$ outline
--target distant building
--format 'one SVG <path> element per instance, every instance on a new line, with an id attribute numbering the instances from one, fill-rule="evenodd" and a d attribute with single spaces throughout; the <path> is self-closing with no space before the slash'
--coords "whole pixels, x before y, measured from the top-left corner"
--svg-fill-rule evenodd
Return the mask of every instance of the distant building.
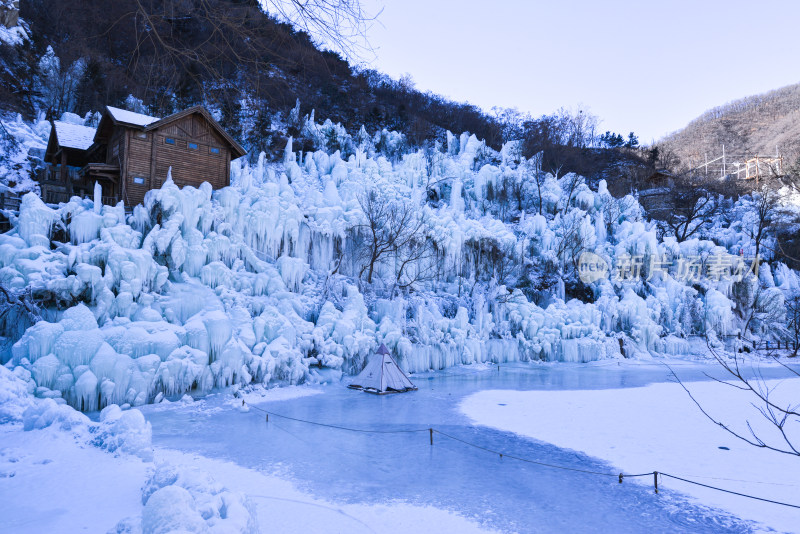
<path id="1" fill-rule="evenodd" d="M 92 195 L 95 183 L 101 183 L 104 203 L 113 204 L 121 200 L 128 208 L 140 204 L 148 190 L 161 187 L 171 167 L 173 181 L 180 186 L 198 186 L 203 182 L 209 182 L 215 190 L 230 184 L 230 161 L 247 153 L 211 116 L 203 106 L 196 106 L 161 119 L 107 106 L 96 130 L 89 127 L 54 121 L 45 155 L 46 167 L 39 177 L 43 200 L 49 203 L 66 202 L 72 195 L 83 196 Z"/>
<path id="2" fill-rule="evenodd" d="M 657 169 L 653 173 L 646 177 L 638 192 L 638 199 L 640 204 L 647 212 L 650 216 L 663 218 L 669 216 L 670 205 L 670 201 L 675 191 L 673 191 L 676 181 L 675 175 L 666 169 Z"/>
<path id="3" fill-rule="evenodd" d="M 649 175 L 640 189 L 646 189 L 661 188 L 665 187 L 669 188 L 674 187 L 675 183 L 676 177 L 672 172 L 667 169 L 657 169 Z"/>

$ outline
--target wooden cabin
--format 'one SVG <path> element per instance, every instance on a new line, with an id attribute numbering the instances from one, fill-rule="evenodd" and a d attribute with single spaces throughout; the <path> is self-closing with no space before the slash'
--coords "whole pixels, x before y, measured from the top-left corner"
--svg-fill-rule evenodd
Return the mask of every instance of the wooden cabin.
<path id="1" fill-rule="evenodd" d="M 38 178 L 42 192 L 42 199 L 48 203 L 57 203 L 61 201 L 66 201 L 74 194 L 81 194 L 79 172 L 88 162 L 88 151 L 94 143 L 95 132 L 94 128 L 59 121 L 51 121 L 51 131 L 44 157 L 45 166 Z"/>
<path id="2" fill-rule="evenodd" d="M 101 183 L 103 203 L 115 203 L 121 200 L 128 208 L 140 204 L 148 190 L 161 187 L 171 168 L 173 181 L 179 186 L 191 185 L 196 187 L 207 181 L 216 189 L 230 185 L 230 160 L 245 155 L 245 151 L 213 118 L 204 107 L 196 106 L 161 119 L 108 106 L 102 116 L 96 130 L 83 126 L 54 122 L 45 158 L 48 167 L 40 180 L 44 202 L 66 201 L 71 195 L 92 196 L 95 183 Z M 93 134 L 87 147 L 88 130 Z"/>

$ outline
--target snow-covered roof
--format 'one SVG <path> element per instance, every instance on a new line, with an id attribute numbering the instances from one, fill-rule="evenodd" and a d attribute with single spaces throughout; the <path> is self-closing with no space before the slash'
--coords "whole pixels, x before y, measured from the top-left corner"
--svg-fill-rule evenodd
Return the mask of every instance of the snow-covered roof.
<path id="1" fill-rule="evenodd" d="M 59 146 L 69 148 L 84 150 L 88 149 L 92 144 L 94 139 L 96 130 L 93 128 L 81 125 L 72 124 L 60 121 L 54 121 Z"/>
<path id="2" fill-rule="evenodd" d="M 119 122 L 144 127 L 160 120 L 159 118 L 133 112 L 109 106 L 106 108 L 116 122 Z"/>

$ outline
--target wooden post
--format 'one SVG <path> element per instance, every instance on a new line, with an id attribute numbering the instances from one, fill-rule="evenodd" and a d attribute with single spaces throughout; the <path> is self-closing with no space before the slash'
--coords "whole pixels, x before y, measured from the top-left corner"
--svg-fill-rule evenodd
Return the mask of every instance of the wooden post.
<path id="1" fill-rule="evenodd" d="M 122 150 L 120 162 L 120 179 L 126 183 L 128 179 L 128 166 L 130 146 L 131 131 L 127 129 L 123 130 L 124 140 L 124 146 Z M 123 198 L 124 204 L 133 207 L 130 203 L 127 197 L 127 188 L 126 186 L 125 194 L 125 198 Z"/>
<path id="2" fill-rule="evenodd" d="M 654 483 L 655 493 L 658 494 L 658 472 L 656 471 L 653 472 L 654 479 Z"/>
<path id="3" fill-rule="evenodd" d="M 153 131 L 150 133 L 151 137 L 151 148 L 150 169 L 150 173 L 149 180 L 146 187 L 151 188 L 155 187 L 156 179 L 156 164 L 158 148 L 157 143 L 158 136 L 156 131 Z"/>
<path id="4" fill-rule="evenodd" d="M 722 148 L 722 156 L 723 170 L 722 177 L 725 177 L 726 173 L 726 167 L 725 148 L 723 143 Z"/>
<path id="5" fill-rule="evenodd" d="M 433 443 L 433 430 L 434 429 L 430 428 L 429 429 L 430 444 L 432 447 Z"/>
<path id="6" fill-rule="evenodd" d="M 760 175 L 760 162 L 758 156 L 757 156 L 755 161 L 756 167 L 756 185 L 760 184 L 759 183 Z"/>
<path id="7" fill-rule="evenodd" d="M 231 156 L 230 149 L 225 149 L 225 185 L 228 186 L 230 185 L 230 172 Z"/>

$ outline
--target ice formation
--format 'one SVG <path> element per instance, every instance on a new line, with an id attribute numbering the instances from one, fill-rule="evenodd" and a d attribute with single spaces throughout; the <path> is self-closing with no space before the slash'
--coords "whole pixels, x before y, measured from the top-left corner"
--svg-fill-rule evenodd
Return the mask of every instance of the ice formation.
<path id="1" fill-rule="evenodd" d="M 591 251 L 612 264 L 630 255 L 643 258 L 722 255 L 733 256 L 754 248 L 746 231 L 736 222 L 714 228 L 717 240 L 660 238 L 634 197 L 612 198 L 602 180 L 594 190 L 576 176 L 546 176 L 536 187 L 531 168 L 512 145 L 497 154 L 471 135 L 448 136 L 447 146 L 432 157 L 421 151 L 400 155 L 401 135 L 383 130 L 373 138 L 359 134 L 360 145 L 345 159 L 340 150 L 298 154 L 288 142 L 282 163 L 268 164 L 263 153 L 254 167 L 240 160 L 232 163 L 232 186 L 214 192 L 209 185 L 179 188 L 169 179 L 127 217 L 123 206 L 102 206 L 97 189 L 94 200 L 76 198 L 55 208 L 44 204 L 34 193 L 25 196 L 11 232 L 0 235 L 0 282 L 11 289 L 28 290 L 45 306 L 45 317 L 2 351 L 3 362 L 30 375 L 36 396 L 64 400 L 80 410 L 95 411 L 111 405 L 137 405 L 233 384 L 321 381 L 360 371 L 372 349 L 385 342 L 407 373 L 461 364 L 539 359 L 573 362 L 685 352 L 688 334 L 710 331 L 717 335 L 735 334 L 743 328 L 745 312 L 756 309 L 751 330 L 782 320 L 782 299 L 799 287 L 796 273 L 782 264 L 740 280 L 683 281 L 672 271 L 628 281 L 603 279 L 590 283 L 591 299 L 569 300 L 563 277 L 557 276 L 546 296 L 535 304 L 523 290 L 519 273 L 526 269 L 538 277 L 547 264 L 558 274 L 568 269 L 578 251 Z M 388 254 L 375 263 L 375 283 L 369 287 L 358 281 L 367 231 L 361 199 L 368 190 L 379 191 L 383 202 L 411 204 L 434 251 L 398 273 L 399 258 Z M 310 133 L 344 146 L 351 141 L 340 125 L 305 122 Z M 509 191 L 542 201 L 536 213 L 510 208 Z M 517 273 L 509 277 L 506 262 L 516 261 Z M 412 284 L 408 281 L 421 273 L 435 273 Z M 746 210 L 745 197 L 733 209 Z"/>

